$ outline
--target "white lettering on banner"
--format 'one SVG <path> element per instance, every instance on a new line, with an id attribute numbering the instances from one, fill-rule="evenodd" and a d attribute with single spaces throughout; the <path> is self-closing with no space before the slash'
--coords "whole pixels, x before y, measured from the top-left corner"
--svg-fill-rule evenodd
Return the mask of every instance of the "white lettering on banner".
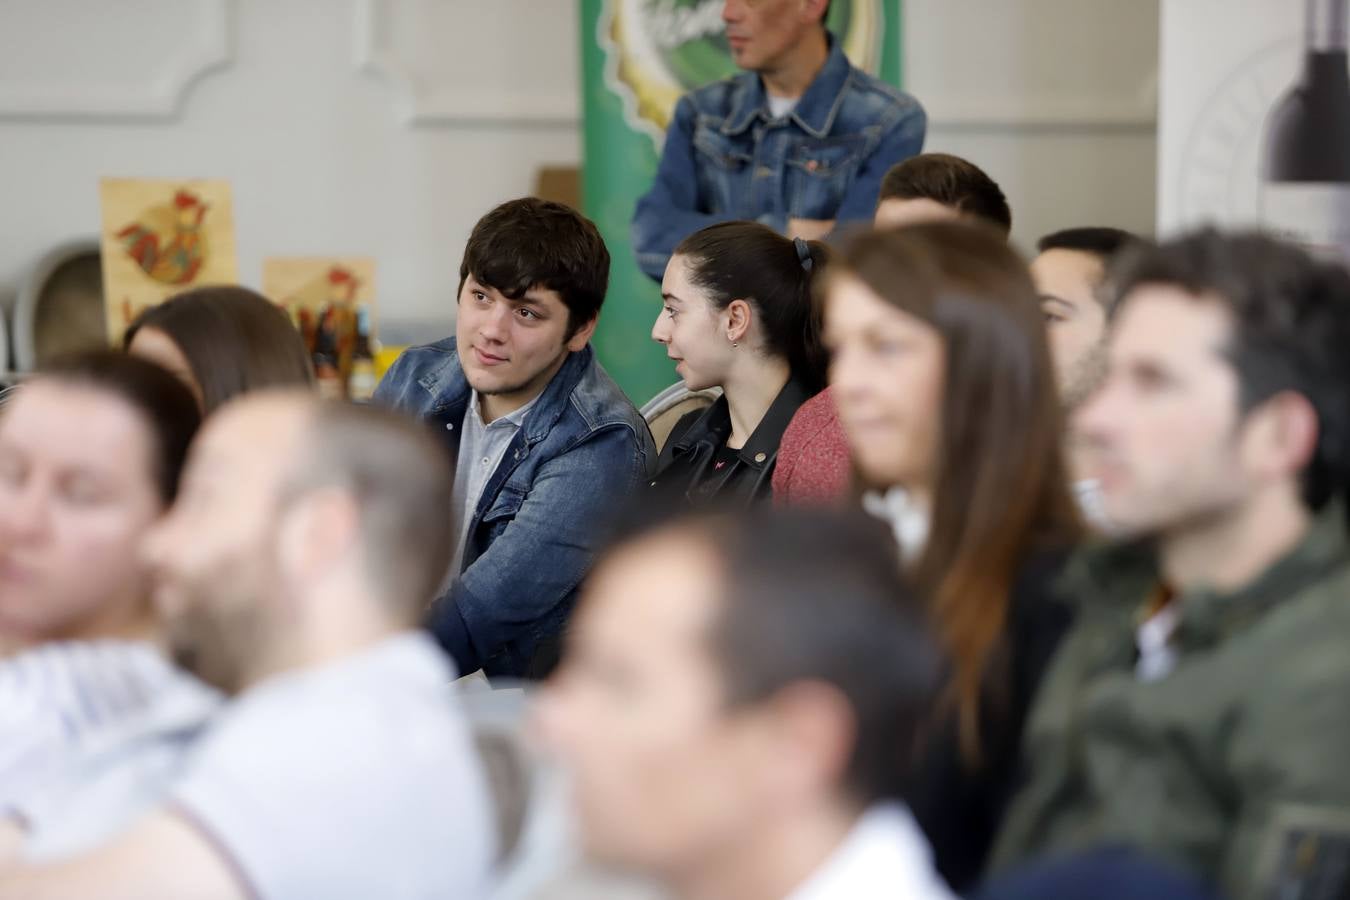
<path id="1" fill-rule="evenodd" d="M 647 9 L 649 33 L 653 41 L 663 50 L 670 50 L 686 43 L 721 33 L 726 29 L 722 18 L 722 3 L 717 0 L 704 0 L 692 8 L 678 6 L 675 0 L 656 1 Z"/>

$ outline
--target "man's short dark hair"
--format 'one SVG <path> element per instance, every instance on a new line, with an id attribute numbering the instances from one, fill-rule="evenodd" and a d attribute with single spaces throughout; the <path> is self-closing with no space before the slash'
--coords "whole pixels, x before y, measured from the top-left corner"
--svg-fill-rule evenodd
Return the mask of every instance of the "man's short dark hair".
<path id="1" fill-rule="evenodd" d="M 510 299 L 520 299 L 531 288 L 540 287 L 557 292 L 569 311 L 568 337 L 598 316 L 608 285 L 610 255 L 596 225 L 574 209 L 557 202 L 528 197 L 502 203 L 479 220 L 468 239 L 460 269 L 460 291 L 470 273 L 479 283 L 495 289 Z"/>
<path id="2" fill-rule="evenodd" d="M 410 623 L 419 618 L 437 594 L 450 564 L 454 546 L 453 473 L 443 449 L 423 426 L 396 412 L 375 407 L 332 401 L 316 401 L 299 459 L 285 485 L 292 496 L 329 485 L 351 494 L 359 508 L 360 531 L 364 562 L 373 581 L 385 588 L 396 607 L 392 612 Z"/>
<path id="3" fill-rule="evenodd" d="M 936 637 L 929 631 L 921 604 L 903 580 L 895 540 L 886 527 L 870 517 L 805 510 L 760 510 L 734 513 L 706 513 L 663 522 L 655 515 L 625 537 L 628 542 L 657 531 L 686 532 L 706 547 L 718 563 L 721 598 L 708 637 L 712 658 L 722 671 L 725 704 L 734 709 L 764 701 L 795 682 L 812 681 L 827 683 L 844 695 L 855 716 L 855 742 L 841 789 L 862 806 L 884 798 L 900 797 L 912 779 L 912 766 L 939 687 L 941 655 Z"/>
<path id="4" fill-rule="evenodd" d="M 885 173 L 881 183 L 878 204 L 887 199 L 928 199 L 984 220 L 1007 235 L 1011 230 L 1012 214 L 1004 194 L 998 185 L 978 166 L 957 156 L 941 153 L 923 153 L 897 164 Z"/>
<path id="5" fill-rule="evenodd" d="M 1145 239 L 1131 232 L 1116 228 L 1100 226 L 1067 228 L 1045 235 L 1037 243 L 1037 252 L 1042 253 L 1052 250 L 1065 250 L 1085 253 L 1097 257 L 1103 268 L 1102 283 L 1094 287 L 1093 295 L 1110 315 L 1115 298 L 1119 295 L 1111 287 L 1108 281 L 1113 261 L 1122 254 L 1147 243 Z"/>
<path id="6" fill-rule="evenodd" d="M 1051 250 L 1060 249 L 1087 253 L 1098 257 L 1106 264 L 1124 249 L 1142 243 L 1143 239 L 1131 232 L 1111 227 L 1092 226 L 1069 228 L 1054 232 L 1041 237 L 1037 243 L 1037 251 L 1043 253 Z"/>
<path id="7" fill-rule="evenodd" d="M 1223 233 L 1208 227 L 1154 247 L 1144 246 L 1123 255 L 1111 278 L 1121 305 L 1129 302 L 1131 292 L 1144 285 L 1168 285 L 1198 297 L 1218 299 L 1231 314 L 1232 334 L 1224 353 L 1235 369 L 1240 387 L 1240 408 L 1243 415 L 1280 392 L 1291 391 L 1304 396 L 1317 412 L 1318 445 L 1304 477 L 1304 499 L 1313 510 L 1320 509 L 1335 492 L 1344 489 L 1350 453 L 1350 407 L 1346 401 L 1346 388 L 1350 383 L 1350 272 L 1340 264 L 1317 260 L 1300 248 L 1256 232 Z"/>

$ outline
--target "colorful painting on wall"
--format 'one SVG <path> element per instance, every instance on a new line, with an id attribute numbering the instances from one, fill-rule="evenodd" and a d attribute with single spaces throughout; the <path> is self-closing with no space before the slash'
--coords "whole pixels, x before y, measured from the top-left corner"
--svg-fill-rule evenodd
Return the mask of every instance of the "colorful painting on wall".
<path id="1" fill-rule="evenodd" d="M 104 178 L 100 183 L 102 218 L 101 250 L 107 332 L 111 343 L 118 344 L 125 329 L 140 311 L 182 291 L 208 284 L 235 283 L 238 279 L 230 185 L 224 180 L 179 180 Z"/>
<path id="2" fill-rule="evenodd" d="M 289 312 L 303 336 L 312 358 L 321 393 L 330 397 L 344 397 L 359 401 L 368 400 L 375 387 L 374 353 L 376 349 L 375 315 L 375 260 L 365 257 L 297 257 L 265 259 L 263 265 L 263 292 Z"/>

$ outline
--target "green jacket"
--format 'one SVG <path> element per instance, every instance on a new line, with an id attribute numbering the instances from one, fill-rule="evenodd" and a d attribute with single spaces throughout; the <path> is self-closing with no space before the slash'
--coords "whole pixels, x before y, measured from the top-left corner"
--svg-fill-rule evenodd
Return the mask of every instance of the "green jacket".
<path id="1" fill-rule="evenodd" d="M 1163 678 L 1146 683 L 1135 676 L 1135 635 L 1139 613 L 1158 583 L 1155 557 L 1140 545 L 1085 550 L 1069 567 L 1060 586 L 1080 603 L 1079 617 L 1046 676 L 1023 737 L 1029 777 L 1010 808 L 993 854 L 995 870 L 1029 858 L 1105 844 L 1124 844 L 1183 866 L 1218 885 L 1233 899 L 1342 897 L 1350 884 L 1350 552 L 1342 509 L 1334 506 L 1321 513 L 1299 546 L 1244 589 L 1226 596 L 1205 590 L 1179 595 L 1180 624 L 1172 640 L 1177 665 Z"/>

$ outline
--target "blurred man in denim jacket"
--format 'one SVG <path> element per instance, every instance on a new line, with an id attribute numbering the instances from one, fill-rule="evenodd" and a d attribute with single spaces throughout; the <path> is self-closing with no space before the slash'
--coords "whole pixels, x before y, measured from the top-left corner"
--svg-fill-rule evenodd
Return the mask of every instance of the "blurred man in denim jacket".
<path id="1" fill-rule="evenodd" d="M 823 27 L 830 0 L 725 0 L 722 14 L 733 59 L 745 72 L 687 94 L 677 103 L 654 185 L 637 205 L 632 225 L 632 240 L 641 270 L 660 280 L 673 248 L 690 233 L 717 222 L 741 219 L 756 220 L 788 236 L 821 239 L 841 221 L 871 221 L 882 176 L 892 165 L 921 151 L 926 128 L 925 112 L 914 98 L 856 69 L 844 55 L 840 42 Z"/>

